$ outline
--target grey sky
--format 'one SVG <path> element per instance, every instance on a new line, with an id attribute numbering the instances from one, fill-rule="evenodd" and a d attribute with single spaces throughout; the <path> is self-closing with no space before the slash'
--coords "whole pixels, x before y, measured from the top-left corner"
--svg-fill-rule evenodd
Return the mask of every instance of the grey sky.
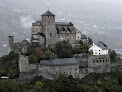
<path id="1" fill-rule="evenodd" d="M 1 3 L 0 5 L 3 5 L 6 7 L 17 8 L 32 9 L 39 9 L 37 10 L 41 9 L 39 10 L 45 9 L 45 11 L 48 7 L 49 5 L 50 9 L 51 9 L 55 11 L 56 10 L 59 8 L 59 9 L 62 8 L 69 8 L 69 9 L 71 8 L 85 10 L 90 12 L 90 11 L 94 13 L 94 12 L 98 13 L 96 12 L 101 13 L 99 12 L 104 13 L 104 12 L 108 14 L 115 13 L 113 14 L 121 12 L 122 6 L 122 0 L 0 0 L 0 4 Z"/>

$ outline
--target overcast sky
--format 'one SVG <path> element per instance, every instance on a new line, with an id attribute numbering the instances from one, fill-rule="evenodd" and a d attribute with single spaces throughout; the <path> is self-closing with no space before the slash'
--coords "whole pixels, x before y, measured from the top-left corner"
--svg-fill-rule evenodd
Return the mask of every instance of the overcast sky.
<path id="1" fill-rule="evenodd" d="M 120 13 L 121 16 L 122 14 L 122 0 L 0 0 L 0 6 L 8 7 L 13 8 L 28 9 L 37 9 L 41 11 L 42 10 L 47 10 L 49 6 L 51 10 L 54 11 L 58 11 L 58 9 L 70 9 L 74 8 L 72 9 L 77 9 L 90 12 L 98 14 L 105 13 L 105 15 L 112 15 L 110 16 L 114 15 L 114 16 L 119 13 Z"/>
<path id="2" fill-rule="evenodd" d="M 48 7 L 46 6 L 54 7 L 52 6 L 65 7 L 80 7 L 78 8 L 82 7 L 86 7 L 90 8 L 89 7 L 93 8 L 94 7 L 99 7 L 97 6 L 102 7 L 102 6 L 109 7 L 121 8 L 120 7 L 122 8 L 122 0 L 0 0 L 0 3 L 8 5 L 12 7 L 12 6 L 15 7 L 13 6 L 22 7 L 35 8 L 39 7 L 41 8 L 43 6 Z"/>
<path id="3" fill-rule="evenodd" d="M 50 10 L 51 11 L 56 14 L 58 12 L 63 12 L 65 11 L 61 11 L 64 10 L 66 11 L 64 12 L 68 12 L 66 10 L 70 9 L 75 9 L 79 11 L 79 13 L 74 13 L 74 16 L 81 15 L 98 16 L 105 18 L 106 18 L 110 19 L 114 21 L 121 22 L 122 20 L 122 0 L 0 0 L 0 7 L 11 8 L 15 9 L 15 8 L 19 9 L 23 9 L 24 10 L 28 9 L 34 11 L 32 10 L 37 10 L 41 12 L 43 11 L 47 11 L 49 6 Z M 72 11 L 71 13 L 73 14 Z"/>

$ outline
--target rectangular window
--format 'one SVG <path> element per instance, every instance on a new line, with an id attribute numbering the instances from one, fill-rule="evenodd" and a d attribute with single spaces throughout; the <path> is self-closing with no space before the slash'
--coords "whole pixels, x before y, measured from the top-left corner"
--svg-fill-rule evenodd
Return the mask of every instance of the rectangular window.
<path id="1" fill-rule="evenodd" d="M 52 33 L 50 33 L 50 37 L 52 37 Z"/>

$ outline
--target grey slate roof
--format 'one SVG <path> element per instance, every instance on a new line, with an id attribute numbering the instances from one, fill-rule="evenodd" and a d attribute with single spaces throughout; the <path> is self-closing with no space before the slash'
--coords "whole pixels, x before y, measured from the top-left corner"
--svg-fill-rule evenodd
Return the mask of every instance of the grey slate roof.
<path id="1" fill-rule="evenodd" d="M 87 39 L 86 35 L 82 34 L 81 37 L 81 39 Z"/>
<path id="2" fill-rule="evenodd" d="M 36 23 L 43 23 L 40 21 L 36 21 Z"/>
<path id="3" fill-rule="evenodd" d="M 102 49 L 108 49 L 107 45 L 101 42 L 96 43 L 94 44 L 96 45 Z"/>
<path id="4" fill-rule="evenodd" d="M 42 16 L 56 16 L 54 14 L 49 11 L 45 12 Z"/>
<path id="5" fill-rule="evenodd" d="M 74 25 L 70 22 L 55 22 L 56 25 L 68 26 L 72 26 Z"/>
<path id="6" fill-rule="evenodd" d="M 42 65 L 51 66 L 58 66 L 69 65 L 73 65 L 78 64 L 78 61 L 74 58 L 62 58 L 64 59 L 60 59 L 46 60 L 40 61 L 41 66 Z"/>

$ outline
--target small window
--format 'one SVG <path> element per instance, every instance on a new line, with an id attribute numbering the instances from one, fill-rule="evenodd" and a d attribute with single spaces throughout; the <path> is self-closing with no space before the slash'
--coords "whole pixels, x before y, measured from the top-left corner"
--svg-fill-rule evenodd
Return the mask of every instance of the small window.
<path id="1" fill-rule="evenodd" d="M 99 51 L 100 51 L 100 50 L 99 49 Z"/>
<path id="2" fill-rule="evenodd" d="M 78 38 L 79 40 L 79 35 Z"/>
<path id="3" fill-rule="evenodd" d="M 36 28 L 36 31 L 38 31 L 38 28 Z"/>
<path id="4" fill-rule="evenodd" d="M 50 37 L 52 37 L 52 33 L 50 33 Z"/>
<path id="5" fill-rule="evenodd" d="M 68 35 L 67 36 L 68 38 Z"/>
<path id="6" fill-rule="evenodd" d="M 98 59 L 97 62 L 98 64 Z"/>
<path id="7" fill-rule="evenodd" d="M 93 60 L 93 63 L 95 63 L 95 60 Z"/>

